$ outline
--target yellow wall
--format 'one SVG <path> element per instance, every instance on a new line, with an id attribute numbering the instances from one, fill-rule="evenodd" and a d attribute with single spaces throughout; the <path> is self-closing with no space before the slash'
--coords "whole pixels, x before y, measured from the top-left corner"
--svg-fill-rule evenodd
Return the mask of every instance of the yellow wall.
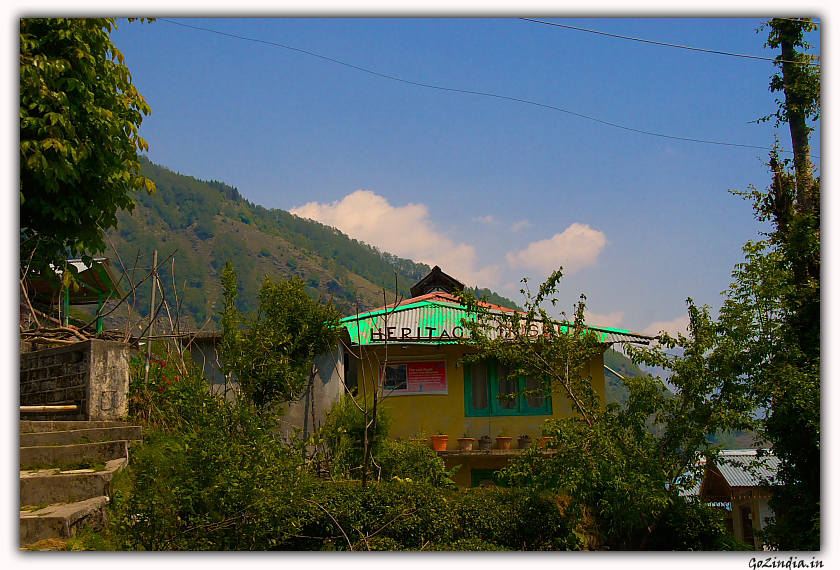
<path id="1" fill-rule="evenodd" d="M 446 361 L 448 395 L 427 394 L 421 395 L 392 395 L 386 398 L 384 404 L 394 419 L 389 437 L 407 439 L 413 437 L 421 431 L 428 437 L 441 431 L 449 435 L 449 450 L 458 449 L 457 439 L 466 432 L 475 439 L 487 434 L 494 439 L 502 428 L 507 428 L 508 435 L 513 438 L 511 449 L 517 449 L 517 437 L 527 434 L 534 438 L 541 435 L 540 426 L 547 419 L 568 417 L 572 415 L 568 400 L 560 394 L 552 394 L 552 416 L 465 417 L 464 386 L 464 366 L 456 367 L 456 362 L 464 353 L 465 347 L 457 345 L 429 346 L 408 345 L 404 348 L 399 345 L 390 345 L 387 354 L 389 362 L 399 362 L 403 359 L 443 355 Z M 385 351 L 382 347 L 371 348 L 362 348 L 362 358 L 358 361 L 359 392 L 372 390 L 378 376 L 379 363 L 385 361 Z M 603 362 L 603 355 L 597 355 L 583 371 L 584 375 L 592 373 L 594 387 L 604 405 L 605 385 Z"/>

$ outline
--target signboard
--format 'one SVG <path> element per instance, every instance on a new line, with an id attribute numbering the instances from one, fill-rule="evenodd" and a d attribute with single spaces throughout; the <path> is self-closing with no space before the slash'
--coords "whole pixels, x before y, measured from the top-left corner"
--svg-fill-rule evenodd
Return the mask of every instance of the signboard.
<path id="1" fill-rule="evenodd" d="M 446 371 L 446 361 L 441 360 L 398 362 L 391 362 L 383 366 L 385 375 L 384 384 L 385 392 L 390 395 L 411 394 L 448 394 Z"/>
<path id="2" fill-rule="evenodd" d="M 466 333 L 462 326 L 454 326 L 448 332 L 445 328 L 429 327 L 417 327 L 416 329 L 407 327 L 400 328 L 393 326 L 382 328 L 377 327 L 370 330 L 370 342 L 395 341 L 430 341 L 449 342 L 464 338 Z"/>

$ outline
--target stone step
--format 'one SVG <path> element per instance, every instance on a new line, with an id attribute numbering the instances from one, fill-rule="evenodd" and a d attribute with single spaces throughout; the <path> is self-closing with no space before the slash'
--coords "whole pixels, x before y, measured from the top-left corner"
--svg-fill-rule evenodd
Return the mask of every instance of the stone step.
<path id="1" fill-rule="evenodd" d="M 20 433 L 35 433 L 59 431 L 66 431 L 82 429 L 116 427 L 123 427 L 132 425 L 125 422 L 117 421 L 46 421 L 20 420 Z"/>
<path id="2" fill-rule="evenodd" d="M 138 426 L 123 425 L 116 427 L 99 427 L 95 428 L 25 433 L 21 433 L 19 443 L 20 447 L 28 447 L 58 445 L 70 445 L 80 443 L 87 443 L 103 441 L 130 440 L 142 440 L 142 428 Z"/>
<path id="3" fill-rule="evenodd" d="M 96 497 L 110 495 L 110 486 L 114 473 L 123 468 L 127 463 L 127 458 L 123 458 L 106 461 L 104 471 L 82 470 L 62 473 L 57 469 L 52 469 L 36 471 L 20 471 L 20 505 L 49 505 L 57 503 L 68 503 L 82 501 Z"/>
<path id="4" fill-rule="evenodd" d="M 98 530 L 104 527 L 106 520 L 106 506 L 109 502 L 108 496 L 100 496 L 78 502 L 52 505 L 34 510 L 20 510 L 20 547 L 25 547 L 42 540 L 54 538 L 66 539 L 74 537 L 78 528 L 87 527 Z"/>
<path id="5" fill-rule="evenodd" d="M 52 466 L 69 465 L 85 463 L 104 463 L 110 460 L 127 457 L 131 441 L 119 440 L 81 444 L 20 447 L 20 465 L 22 469 L 35 466 Z"/>

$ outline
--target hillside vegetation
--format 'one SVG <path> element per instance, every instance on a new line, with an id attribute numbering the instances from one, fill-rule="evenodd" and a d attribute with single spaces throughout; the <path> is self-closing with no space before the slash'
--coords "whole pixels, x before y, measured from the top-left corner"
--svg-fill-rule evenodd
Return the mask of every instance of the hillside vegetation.
<path id="1" fill-rule="evenodd" d="M 396 294 L 408 299 L 410 287 L 430 271 L 430 266 L 396 256 L 349 237 L 338 230 L 311 220 L 300 218 L 280 209 L 269 209 L 244 199 L 236 188 L 219 181 L 204 181 L 177 173 L 142 158 L 143 175 L 157 184 L 155 195 L 135 193 L 136 205 L 132 213 L 120 212 L 118 229 L 107 234 L 112 245 L 107 254 L 118 269 L 124 267 L 133 284 L 149 272 L 153 263 L 153 252 L 157 249 L 159 263 L 175 253 L 159 271 L 164 284 L 164 293 L 174 311 L 176 297 L 180 308 L 181 325 L 194 330 L 207 322 L 207 328 L 216 328 L 221 302 L 220 272 L 226 261 L 232 261 L 239 276 L 239 308 L 247 313 L 256 307 L 259 285 L 267 274 L 274 279 L 296 277 L 303 279 L 310 297 L 334 298 L 345 314 L 371 309 L 393 301 Z M 135 310 L 142 316 L 149 313 L 151 288 L 148 282 L 138 287 L 136 299 L 132 299 Z M 486 289 L 475 289 L 477 296 L 486 296 L 492 302 L 518 309 L 515 303 Z M 459 268 L 443 268 L 457 278 Z M 119 326 L 116 314 L 107 325 Z M 131 289 L 125 281 L 123 289 Z"/>

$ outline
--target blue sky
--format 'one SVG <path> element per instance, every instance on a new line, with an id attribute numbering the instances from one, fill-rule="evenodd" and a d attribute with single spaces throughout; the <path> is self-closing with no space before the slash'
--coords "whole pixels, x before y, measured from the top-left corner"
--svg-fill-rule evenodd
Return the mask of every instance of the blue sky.
<path id="1" fill-rule="evenodd" d="M 230 183 L 252 202 L 317 219 L 389 252 L 434 265 L 469 284 L 491 288 L 519 302 L 520 278 L 529 277 L 534 286 L 559 264 L 566 268 L 557 305 L 568 312 L 581 293 L 586 294 L 590 322 L 648 332 L 678 327 L 686 321 L 685 297 L 718 307 L 744 243 L 763 229 L 753 218 L 750 205 L 727 191 L 767 186 L 766 150 L 691 142 L 637 133 L 571 114 L 665 135 L 770 148 L 777 131 L 771 123 L 751 123 L 775 111 L 776 94 L 768 91 L 772 62 L 665 47 L 505 17 L 440 19 L 326 18 L 167 18 L 148 24 L 122 22 L 113 37 L 153 111 L 140 128 L 152 161 L 187 175 Z M 720 51 L 770 57 L 758 18 L 539 18 L 548 21 L 624 36 Z M 521 99 L 562 109 L 569 113 L 511 100 L 411 85 L 404 81 Z M 812 140 L 813 155 L 820 156 L 819 129 Z M 777 130 L 783 147 L 790 148 L 788 131 Z M 323 58 L 328 58 L 380 74 L 375 75 Z M 818 33 L 809 38 L 819 52 Z"/>

